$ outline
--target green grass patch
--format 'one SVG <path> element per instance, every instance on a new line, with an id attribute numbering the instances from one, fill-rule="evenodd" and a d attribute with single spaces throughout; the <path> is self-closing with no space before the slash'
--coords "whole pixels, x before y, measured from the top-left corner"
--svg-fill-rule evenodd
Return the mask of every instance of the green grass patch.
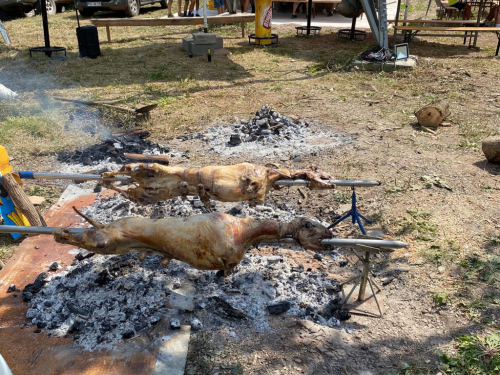
<path id="1" fill-rule="evenodd" d="M 449 355 L 439 352 L 441 362 L 439 369 L 446 374 L 455 375 L 487 375 L 500 374 L 500 330 L 484 337 L 475 335 L 473 336 L 462 336 L 458 338 L 458 350 L 456 354 Z"/>
<path id="2" fill-rule="evenodd" d="M 417 239 L 423 241 L 431 241 L 436 237 L 436 233 L 438 225 L 431 221 L 432 213 L 415 210 L 406 210 L 410 215 L 411 219 L 403 218 L 399 224 L 400 228 L 397 234 L 400 235 L 408 234 L 417 231 Z"/>

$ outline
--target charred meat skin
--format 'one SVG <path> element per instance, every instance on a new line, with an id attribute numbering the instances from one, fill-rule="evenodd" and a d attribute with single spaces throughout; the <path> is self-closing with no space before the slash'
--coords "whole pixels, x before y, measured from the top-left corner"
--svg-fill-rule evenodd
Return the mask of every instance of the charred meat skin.
<path id="1" fill-rule="evenodd" d="M 280 189 L 274 184 L 279 180 L 286 180 L 305 179 L 311 182 L 309 186 L 312 190 L 332 189 L 336 186 L 329 182 L 333 177 L 320 171 L 315 167 L 297 170 L 283 169 L 273 169 L 248 163 L 244 163 L 228 166 L 209 166 L 198 168 L 171 167 L 158 164 L 148 164 L 137 163 L 126 165 L 116 172 L 109 172 L 103 173 L 102 178 L 111 178 L 120 175 L 127 175 L 138 185 L 125 190 L 121 189 L 109 181 L 102 183 L 105 187 L 115 190 L 131 201 L 145 205 L 167 200 L 179 196 L 184 199 L 189 195 L 198 195 L 207 208 L 210 208 L 210 199 L 225 202 L 233 202 L 248 201 L 251 206 L 264 202 L 271 188 Z"/>
<path id="2" fill-rule="evenodd" d="M 227 275 L 242 259 L 248 249 L 262 241 L 284 238 L 291 235 L 303 248 L 313 250 L 322 250 L 321 240 L 333 237 L 331 232 L 324 226 L 307 218 L 299 218 L 289 223 L 282 223 L 278 221 L 249 218 L 237 218 L 228 214 L 213 213 L 183 218 L 150 219 L 131 217 L 119 219 L 107 225 L 99 225 L 84 232 L 72 233 L 67 229 L 58 229 L 53 232 L 56 241 L 84 248 L 96 253 L 105 254 L 125 254 L 134 250 L 139 252 L 139 259 L 143 260 L 150 253 L 162 254 L 161 266 L 167 266 L 171 259 L 176 259 L 202 270 L 224 270 Z"/>

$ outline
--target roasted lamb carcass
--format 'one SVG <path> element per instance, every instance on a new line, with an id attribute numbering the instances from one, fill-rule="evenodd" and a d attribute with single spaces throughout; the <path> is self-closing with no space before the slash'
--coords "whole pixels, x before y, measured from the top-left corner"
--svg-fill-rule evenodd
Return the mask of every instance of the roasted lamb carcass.
<path id="1" fill-rule="evenodd" d="M 321 240 L 334 237 L 325 226 L 306 218 L 298 218 L 288 223 L 265 219 L 239 218 L 226 214 L 212 213 L 184 218 L 151 219 L 131 217 L 119 219 L 107 225 L 97 224 L 82 215 L 96 227 L 80 233 L 73 233 L 68 229 L 58 229 L 53 232 L 56 241 L 84 248 L 100 254 L 123 254 L 137 250 L 141 261 L 150 253 L 156 253 L 164 256 L 160 264 L 166 267 L 172 258 L 185 262 L 195 268 L 205 270 L 224 270 L 226 276 L 241 261 L 249 247 L 266 240 L 278 239 L 291 236 L 305 249 L 322 250 Z"/>
<path id="2" fill-rule="evenodd" d="M 334 178 L 313 167 L 306 169 L 293 170 L 287 169 L 273 169 L 248 163 L 243 163 L 230 166 L 210 166 L 199 168 L 170 167 L 157 164 L 142 164 L 138 163 L 126 165 L 116 172 L 109 172 L 103 173 L 102 178 L 111 178 L 121 175 L 129 176 L 138 185 L 123 191 L 110 181 L 104 181 L 103 185 L 118 192 L 131 201 L 141 204 L 150 204 L 180 196 L 185 199 L 187 195 L 198 195 L 207 208 L 210 208 L 210 199 L 226 202 L 248 201 L 252 206 L 258 203 L 263 203 L 271 188 L 277 189 L 281 188 L 274 183 L 279 180 L 289 180 L 304 179 L 310 181 L 309 188 L 314 190 L 325 189 L 332 189 L 336 186 L 328 181 Z"/>

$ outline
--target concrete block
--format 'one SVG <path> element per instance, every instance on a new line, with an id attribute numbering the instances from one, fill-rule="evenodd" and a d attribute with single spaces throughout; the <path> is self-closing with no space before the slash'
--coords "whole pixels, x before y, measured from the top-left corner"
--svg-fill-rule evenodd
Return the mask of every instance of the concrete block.
<path id="1" fill-rule="evenodd" d="M 194 55 L 205 55 L 207 54 L 207 50 L 210 49 L 212 54 L 214 53 L 215 47 L 215 43 L 213 44 L 197 45 L 193 43 L 195 42 L 191 42 L 190 44 L 189 42 L 189 48 L 188 52 L 190 52 Z"/>
<path id="2" fill-rule="evenodd" d="M 216 42 L 216 35 L 212 33 L 193 33 L 192 36 L 193 36 L 193 40 L 195 45 L 202 45 L 215 44 Z"/>
<path id="3" fill-rule="evenodd" d="M 223 48 L 223 37 L 217 36 L 216 39 L 215 43 L 215 47 L 214 48 L 218 49 Z"/>
<path id="4" fill-rule="evenodd" d="M 362 70 L 375 71 L 380 71 L 391 72 L 397 70 L 410 70 L 414 68 L 417 64 L 417 58 L 409 58 L 405 60 L 397 60 L 395 64 L 390 62 L 383 63 L 365 61 L 363 60 L 355 60 L 352 64 L 353 67 L 356 67 Z"/>
<path id="5" fill-rule="evenodd" d="M 192 42 L 193 42 L 193 38 L 183 38 L 182 41 L 183 50 L 187 52 L 189 51 L 189 43 Z"/>

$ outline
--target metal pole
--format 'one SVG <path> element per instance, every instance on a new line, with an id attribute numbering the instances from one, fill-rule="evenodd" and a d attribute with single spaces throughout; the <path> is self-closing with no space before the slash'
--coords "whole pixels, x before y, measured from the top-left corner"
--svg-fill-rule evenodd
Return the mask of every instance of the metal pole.
<path id="1" fill-rule="evenodd" d="M 51 173 L 43 173 L 27 171 L 18 171 L 20 178 L 25 179 L 47 179 L 51 180 L 62 179 L 78 181 L 96 180 L 119 181 L 133 181 L 132 177 L 124 176 L 119 176 L 111 178 L 104 178 L 100 175 L 96 174 L 73 174 Z M 329 180 L 328 182 L 337 186 L 350 186 L 369 187 L 378 186 L 382 185 L 380 181 L 362 180 Z M 298 180 L 279 180 L 274 184 L 284 186 L 309 186 L 310 181 L 300 179 Z"/>
<path id="2" fill-rule="evenodd" d="M 204 33 L 208 33 L 207 15 L 207 0 L 203 0 L 203 5 L 204 29 Z"/>
<path id="3" fill-rule="evenodd" d="M 18 171 L 20 178 L 25 179 L 41 179 L 56 180 L 61 179 L 65 180 L 82 181 L 98 180 L 115 181 L 132 181 L 131 177 L 125 176 L 119 176 L 111 178 L 104 178 L 98 174 L 73 174 L 51 173 L 42 173 L 26 171 Z"/>
<path id="4" fill-rule="evenodd" d="M 356 18 L 353 18 L 352 20 L 351 27 L 350 36 L 349 34 L 350 38 L 348 39 L 352 40 L 354 39 L 355 31 L 356 22 Z"/>
<path id="5" fill-rule="evenodd" d="M 408 247 L 407 244 L 399 241 L 385 240 L 350 239 L 326 239 L 321 241 L 322 244 L 327 245 L 331 245 L 341 247 L 352 247 L 358 245 L 362 245 L 381 248 L 397 248 Z M 63 229 L 64 228 L 52 227 L 28 227 L 8 225 L 0 225 L 0 233 L 12 233 L 35 234 L 51 234 L 55 230 Z M 263 241 L 263 243 L 274 243 L 278 242 L 283 243 L 294 243 L 294 238 L 284 238 L 280 239 L 267 241 Z M 66 228 L 72 233 L 79 233 L 87 231 L 92 228 L 83 229 L 85 228 Z"/>
<path id="6" fill-rule="evenodd" d="M 360 180 L 329 180 L 328 182 L 337 186 L 353 186 L 366 187 L 381 186 L 381 181 Z M 306 186 L 310 184 L 310 181 L 304 180 L 279 180 L 274 184 L 285 186 Z"/>
<path id="7" fill-rule="evenodd" d="M 313 5 L 312 0 L 308 0 L 308 7 L 307 22 L 307 34 L 309 37 L 310 33 L 311 22 L 312 12 L 312 7 Z"/>
<path id="8" fill-rule="evenodd" d="M 0 33 L 2 36 L 6 44 L 9 45 L 11 44 L 11 41 L 6 30 L 3 25 L 1 21 L 0 22 Z"/>
<path id="9" fill-rule="evenodd" d="M 364 263 L 363 271 L 358 297 L 358 301 L 364 301 L 365 297 L 366 286 L 368 279 L 369 275 L 369 271 L 368 266 L 369 268 L 369 263 L 370 253 L 366 252 Z"/>
<path id="10" fill-rule="evenodd" d="M 52 235 L 53 231 L 62 229 L 64 228 L 52 227 L 39 227 L 6 225 L 0 225 L 0 233 L 10 233 L 33 234 L 45 234 Z M 89 228 L 86 229 L 82 228 L 67 228 L 72 233 L 81 233 L 87 231 Z"/>
<path id="11" fill-rule="evenodd" d="M 350 239 L 335 238 L 331 239 L 327 239 L 321 240 L 321 244 L 324 245 L 342 247 L 354 247 L 360 245 L 372 247 L 377 248 L 403 248 L 408 247 L 408 244 L 399 241 L 387 240 L 379 240 L 357 239 Z M 261 243 L 293 243 L 296 241 L 292 238 L 283 238 L 275 240 L 264 241 Z M 0 229 L 1 232 L 1 226 Z"/>
<path id="12" fill-rule="evenodd" d="M 43 28 L 45 44 L 45 48 L 50 48 L 50 42 L 49 33 L 48 22 L 46 6 L 46 0 L 40 0 L 41 6 L 42 20 L 43 24 Z M 51 57 L 52 53 L 50 51 L 46 51 L 45 54 L 49 57 Z"/>
<path id="13" fill-rule="evenodd" d="M 388 41 L 387 18 L 387 13 L 386 0 L 379 0 L 378 4 L 379 22 L 379 39 L 381 43 L 381 47 L 384 48 L 388 48 Z"/>

